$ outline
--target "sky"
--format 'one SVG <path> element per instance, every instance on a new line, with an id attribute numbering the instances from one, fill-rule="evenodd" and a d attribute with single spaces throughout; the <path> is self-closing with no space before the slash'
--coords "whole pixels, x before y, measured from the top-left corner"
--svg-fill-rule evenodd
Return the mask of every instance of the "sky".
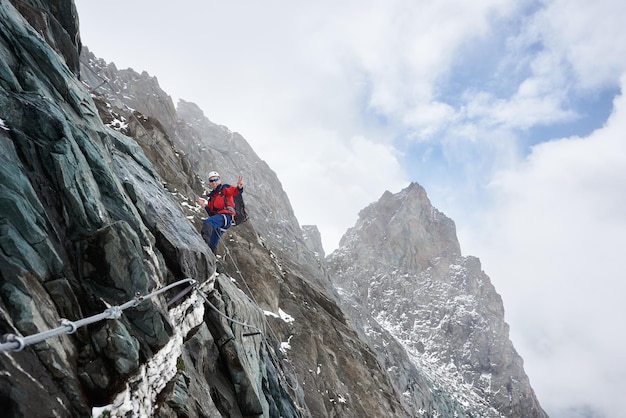
<path id="1" fill-rule="evenodd" d="M 546 0 L 359 0 L 302 2 L 281 0 L 222 2 L 213 1 L 111 0 L 103 2 L 76 0 L 83 43 L 97 56 L 120 67 L 149 72 L 172 98 L 197 103 L 209 119 L 243 135 L 260 157 L 276 172 L 302 225 L 318 225 L 327 255 L 335 249 L 346 230 L 355 224 L 360 210 L 378 199 L 386 189 L 396 194 L 414 180 L 424 186 L 434 206 L 455 221 L 463 254 L 477 256 L 503 299 L 512 339 L 541 404 L 551 417 L 623 417 L 622 395 L 626 392 L 626 302 L 626 265 L 626 99 L 622 96 L 626 80 L 626 2 L 619 0 Z M 331 208 L 319 204 L 331 200 Z"/>

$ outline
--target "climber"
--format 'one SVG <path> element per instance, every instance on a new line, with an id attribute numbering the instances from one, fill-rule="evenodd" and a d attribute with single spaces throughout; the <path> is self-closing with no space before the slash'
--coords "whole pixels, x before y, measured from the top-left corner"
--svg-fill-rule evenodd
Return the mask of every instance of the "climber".
<path id="1" fill-rule="evenodd" d="M 222 234 L 232 225 L 233 217 L 235 214 L 235 207 L 234 196 L 243 193 L 243 177 L 239 175 L 237 186 L 231 186 L 227 184 L 221 184 L 219 172 L 211 171 L 208 176 L 210 192 L 206 196 L 206 198 L 198 198 L 197 203 L 205 208 L 209 216 L 204 222 L 201 232 L 202 237 L 209 246 L 214 254 L 217 255 L 217 246 Z"/>

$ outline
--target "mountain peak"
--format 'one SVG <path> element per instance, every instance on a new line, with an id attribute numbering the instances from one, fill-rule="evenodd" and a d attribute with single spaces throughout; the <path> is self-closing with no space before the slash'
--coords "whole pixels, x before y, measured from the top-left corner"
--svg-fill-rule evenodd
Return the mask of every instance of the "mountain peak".
<path id="1" fill-rule="evenodd" d="M 429 260 L 439 257 L 443 254 L 460 255 L 460 247 L 456 234 L 456 228 L 454 222 L 432 206 L 424 187 L 414 182 L 395 195 L 386 190 L 377 202 L 371 204 L 361 211 L 356 225 L 347 232 L 340 242 L 340 247 L 360 248 L 359 253 L 375 254 L 376 261 L 397 265 L 404 265 L 415 270 L 429 264 Z"/>
<path id="2" fill-rule="evenodd" d="M 501 299 L 476 257 L 462 257 L 453 221 L 433 207 L 424 188 L 417 183 L 413 183 L 395 195 L 387 190 L 379 200 L 361 211 L 357 224 L 342 237 L 339 248 L 327 258 L 329 270 L 342 300 L 342 306 L 356 322 L 361 334 L 376 351 L 381 361 L 404 371 L 396 376 L 395 384 L 413 409 L 421 408 L 426 397 L 433 409 L 445 416 L 468 416 L 497 417 L 506 416 L 545 417 L 534 396 L 520 358 L 510 342 Z M 424 376 L 436 383 L 437 391 L 425 392 L 420 381 Z M 499 387 L 498 391 L 491 391 L 491 387 Z"/>

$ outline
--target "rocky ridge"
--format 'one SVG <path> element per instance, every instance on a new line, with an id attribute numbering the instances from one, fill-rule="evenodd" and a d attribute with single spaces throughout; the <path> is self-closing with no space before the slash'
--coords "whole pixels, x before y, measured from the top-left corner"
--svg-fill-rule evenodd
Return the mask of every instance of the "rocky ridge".
<path id="1" fill-rule="evenodd" d="M 131 69 L 118 70 L 114 63 L 106 63 L 84 47 L 82 55 L 81 77 L 94 93 L 102 96 L 105 102 L 110 104 L 113 115 L 108 122 L 112 127 L 134 125 L 133 111 L 159 122 L 171 142 L 167 148 L 175 147 L 188 163 L 191 170 L 205 180 L 209 171 L 219 171 L 225 180 L 234 183 L 239 175 L 243 175 L 247 183 L 253 185 L 246 193 L 246 204 L 252 217 L 263 222 L 257 222 L 255 226 L 271 247 L 300 258 L 303 265 L 311 264 L 310 252 L 304 250 L 304 238 L 288 198 L 277 176 L 264 161 L 260 159 L 241 135 L 210 121 L 196 104 L 180 100 L 176 107 L 170 96 L 159 87 L 157 78 L 144 71 L 140 74 Z M 147 144 L 143 151 L 150 152 L 153 144 Z M 196 193 L 202 193 L 202 187 L 195 187 Z M 142 134 L 135 129 L 130 135 Z M 184 185 L 174 184 L 178 189 Z"/>
<path id="2" fill-rule="evenodd" d="M 424 410 L 422 389 L 424 378 L 433 393 L 446 394 L 434 397 L 433 402 L 439 412 L 445 411 L 444 416 L 474 416 L 493 417 L 508 416 L 541 417 L 546 416 L 536 399 L 523 368 L 523 363 L 509 339 L 502 301 L 476 257 L 462 257 L 456 234 L 454 222 L 432 206 L 423 188 L 415 182 L 397 194 L 385 193 L 379 200 L 361 211 L 357 224 L 344 235 L 337 250 L 328 257 L 329 266 L 342 297 L 344 309 L 353 313 L 362 336 L 377 352 L 379 360 L 393 369 L 397 385 L 414 409 Z M 419 374 L 422 379 L 406 379 L 411 374 Z"/>

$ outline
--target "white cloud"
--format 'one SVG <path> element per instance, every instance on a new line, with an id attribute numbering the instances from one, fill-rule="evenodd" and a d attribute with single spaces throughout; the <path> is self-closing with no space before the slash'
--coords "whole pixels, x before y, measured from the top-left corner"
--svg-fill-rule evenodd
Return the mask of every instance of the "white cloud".
<path id="1" fill-rule="evenodd" d="M 626 306 L 623 302 L 626 284 L 622 262 L 625 250 L 626 222 L 626 142 L 623 135 L 626 129 L 626 99 L 621 95 L 615 102 L 615 110 L 605 127 L 584 138 L 569 138 L 537 145 L 522 165 L 500 175 L 492 185 L 499 202 L 485 215 L 484 224 L 473 232 L 483 240 L 477 247 L 486 270 L 503 296 L 514 342 L 526 361 L 525 365 L 537 393 L 545 406 L 554 412 L 569 407 L 576 401 L 602 407 L 607 416 L 618 416 L 622 409 L 620 397 L 626 390 L 626 369 L 621 348 L 626 344 L 626 333 L 622 322 L 626 315 Z M 610 386 L 601 383 L 612 381 Z"/>
<path id="2" fill-rule="evenodd" d="M 358 212 L 370 203 L 378 199 L 391 185 L 395 186 L 393 191 L 397 192 L 407 184 L 406 175 L 398 160 L 396 151 L 390 146 L 363 136 L 344 138 L 335 132 L 321 130 L 299 131 L 295 137 L 304 157 L 300 158 L 300 164 L 295 165 L 287 161 L 277 161 L 284 164 L 281 180 L 292 201 L 311 202 L 300 206 L 297 214 L 301 224 L 317 224 L 320 230 L 325 248 L 335 248 L 346 229 L 356 222 Z M 292 155 L 286 154 L 282 158 L 291 159 Z"/>
<path id="3" fill-rule="evenodd" d="M 537 13 L 532 22 L 532 30 L 536 32 L 548 50 L 560 56 L 572 67 L 575 78 L 574 82 L 582 88 L 592 88 L 613 85 L 623 72 L 625 64 L 623 58 L 626 54 L 626 32 L 623 27 L 626 10 L 626 3 L 618 0 L 600 0 L 592 3 L 582 0 L 555 0 L 547 3 L 544 9 Z"/>
<path id="4" fill-rule="evenodd" d="M 563 103 L 563 98 L 556 95 L 552 92 L 547 91 L 543 92 L 530 91 L 537 80 L 527 79 L 520 86 L 520 90 L 514 95 L 506 99 L 500 99 L 488 93 L 472 93 L 467 95 L 468 102 L 465 115 L 466 119 L 458 121 L 464 125 L 468 120 L 477 120 L 485 129 L 497 127 L 509 130 L 525 130 L 540 125 L 547 125 L 551 123 L 567 122 L 575 118 L 575 113 L 562 109 Z"/>
<path id="5" fill-rule="evenodd" d="M 432 140 L 434 136 L 439 133 L 454 122 L 457 118 L 454 108 L 448 104 L 434 101 L 428 103 L 418 104 L 414 109 L 407 109 L 402 122 L 413 129 L 418 139 L 428 139 Z"/>
<path id="6" fill-rule="evenodd" d="M 365 3 L 359 2 L 359 9 L 351 8 L 340 13 L 320 30 L 331 35 L 335 42 L 339 39 L 339 48 L 354 61 L 354 66 L 365 73 L 371 89 L 369 105 L 385 114 L 394 115 L 428 103 L 436 93 L 436 82 L 448 72 L 458 48 L 472 38 L 483 36 L 488 30 L 490 20 L 503 13 L 510 12 L 507 8 L 513 5 L 495 1 L 473 3 L 453 1 L 429 2 L 396 1 L 384 3 L 374 2 Z"/>

